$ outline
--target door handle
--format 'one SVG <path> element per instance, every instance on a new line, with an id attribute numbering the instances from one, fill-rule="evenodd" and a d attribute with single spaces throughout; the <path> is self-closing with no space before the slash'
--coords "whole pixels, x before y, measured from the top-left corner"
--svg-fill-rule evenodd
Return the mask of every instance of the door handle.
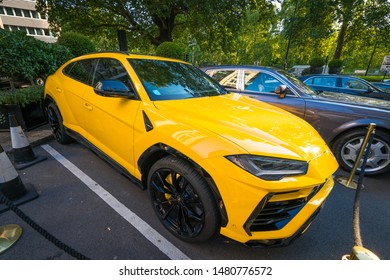
<path id="1" fill-rule="evenodd" d="M 59 93 L 63 92 L 62 91 L 61 88 L 57 87 L 54 89 Z"/>
<path id="2" fill-rule="evenodd" d="M 84 104 L 83 104 L 86 109 L 90 111 L 94 110 L 93 109 L 93 107 L 89 104 L 85 102 Z"/>

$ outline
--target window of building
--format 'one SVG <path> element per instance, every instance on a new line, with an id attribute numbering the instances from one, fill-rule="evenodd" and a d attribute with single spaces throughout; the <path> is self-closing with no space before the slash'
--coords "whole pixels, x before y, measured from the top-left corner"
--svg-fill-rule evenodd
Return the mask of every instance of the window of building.
<path id="1" fill-rule="evenodd" d="M 40 14 L 41 19 L 46 19 L 46 15 L 44 14 Z"/>
<path id="2" fill-rule="evenodd" d="M 43 35 L 43 33 L 42 29 L 38 28 L 36 28 L 36 34 L 39 35 Z"/>
<path id="3" fill-rule="evenodd" d="M 31 27 L 27 27 L 28 33 L 28 34 L 33 35 L 35 35 L 35 29 Z"/>
<path id="4" fill-rule="evenodd" d="M 4 30 L 11 30 L 9 25 L 4 25 Z"/>
<path id="5" fill-rule="evenodd" d="M 15 15 L 21 17 L 23 16 L 22 13 L 21 9 L 15 8 L 14 9 Z"/>
<path id="6" fill-rule="evenodd" d="M 51 36 L 50 31 L 48 29 L 44 29 L 44 32 L 45 36 Z"/>
<path id="7" fill-rule="evenodd" d="M 31 11 L 32 17 L 36 19 L 39 19 L 39 16 L 37 12 L 35 11 Z"/>
<path id="8" fill-rule="evenodd" d="M 26 17 L 30 18 L 31 17 L 30 12 L 29 10 L 22 9 L 24 10 L 22 10 L 23 12 L 24 17 Z"/>
<path id="9" fill-rule="evenodd" d="M 12 15 L 14 15 L 13 10 L 11 7 L 5 7 L 6 13 L 8 15 L 14 16 Z"/>
<path id="10" fill-rule="evenodd" d="M 22 32 L 27 33 L 26 27 L 20 26 L 19 25 L 19 30 Z"/>
<path id="11" fill-rule="evenodd" d="M 19 31 L 20 30 L 18 26 L 10 26 L 12 31 Z"/>
<path id="12" fill-rule="evenodd" d="M 3 7 L 0 7 L 0 14 L 5 14 L 4 9 L 3 11 Z"/>

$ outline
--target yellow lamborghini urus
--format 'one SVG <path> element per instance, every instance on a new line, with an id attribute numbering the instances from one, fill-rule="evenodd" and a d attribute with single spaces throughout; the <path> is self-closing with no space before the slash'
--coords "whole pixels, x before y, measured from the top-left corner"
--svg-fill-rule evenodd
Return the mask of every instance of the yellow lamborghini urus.
<path id="1" fill-rule="evenodd" d="M 148 190 L 152 206 L 160 221 L 170 233 L 183 240 L 190 242 L 203 242 L 218 232 L 227 237 L 251 246 L 275 246 L 286 245 L 304 232 L 319 211 L 334 184 L 332 177 L 338 166 L 337 162 L 321 137 L 308 123 L 283 110 L 238 94 L 229 93 L 196 67 L 182 61 L 150 56 L 131 55 L 117 52 L 93 53 L 73 59 L 66 63 L 47 79 L 45 87 L 45 103 L 51 127 L 58 142 L 64 144 L 73 139 L 82 141 L 118 168 L 140 187 Z"/>

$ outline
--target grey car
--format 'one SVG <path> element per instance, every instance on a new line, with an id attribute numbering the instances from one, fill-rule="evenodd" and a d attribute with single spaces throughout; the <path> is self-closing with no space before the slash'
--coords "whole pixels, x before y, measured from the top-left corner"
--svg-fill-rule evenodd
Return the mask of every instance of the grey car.
<path id="1" fill-rule="evenodd" d="M 318 131 L 331 148 L 341 167 L 346 170 L 351 170 L 353 166 L 367 130 L 367 126 L 371 123 L 376 123 L 376 129 L 367 163 L 365 175 L 373 175 L 390 171 L 390 101 L 369 98 L 343 94 L 323 92 L 319 93 L 306 86 L 303 82 L 281 70 L 258 66 L 212 66 L 201 69 L 230 91 L 248 95 L 259 100 L 271 103 L 292 113 L 304 119 Z"/>

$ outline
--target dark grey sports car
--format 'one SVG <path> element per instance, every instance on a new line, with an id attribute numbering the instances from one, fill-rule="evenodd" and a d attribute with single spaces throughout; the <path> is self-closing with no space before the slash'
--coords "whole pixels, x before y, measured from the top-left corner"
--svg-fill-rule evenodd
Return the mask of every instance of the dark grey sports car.
<path id="1" fill-rule="evenodd" d="M 366 174 L 370 175 L 388 172 L 390 168 L 390 101 L 369 98 L 343 94 L 323 92 L 319 93 L 315 92 L 298 79 L 281 70 L 258 66 L 212 66 L 201 69 L 230 91 L 248 95 L 259 100 L 274 104 L 304 119 L 318 131 L 331 148 L 341 167 L 349 171 L 353 166 L 365 135 L 369 123 L 376 123 L 376 130 L 366 168 Z"/>

